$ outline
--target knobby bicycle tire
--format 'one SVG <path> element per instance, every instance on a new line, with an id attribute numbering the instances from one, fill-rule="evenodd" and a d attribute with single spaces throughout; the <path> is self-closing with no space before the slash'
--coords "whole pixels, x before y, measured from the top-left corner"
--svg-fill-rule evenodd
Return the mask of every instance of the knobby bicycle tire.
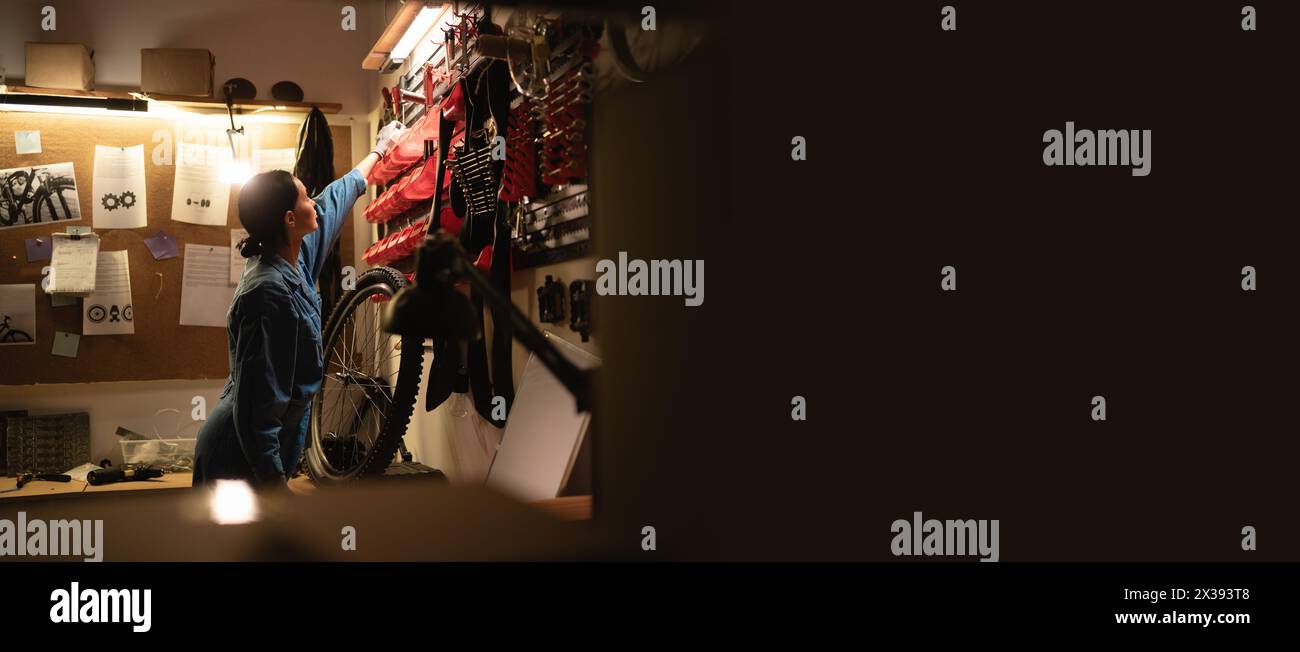
<path id="1" fill-rule="evenodd" d="M 16 223 L 22 215 L 21 210 L 16 202 L 10 195 L 7 189 L 7 183 L 0 179 L 0 183 L 5 184 L 5 189 L 0 191 L 0 226 L 11 226 Z"/>
<path id="2" fill-rule="evenodd" d="M 325 385 L 330 379 L 323 379 L 321 391 L 313 398 L 311 424 L 305 456 L 309 475 L 318 483 L 343 482 L 370 475 L 380 475 L 392 463 L 412 416 L 423 369 L 424 341 L 416 338 L 401 338 L 397 373 L 390 395 L 385 391 L 385 407 L 379 416 L 380 422 L 376 439 L 362 454 L 362 460 L 354 467 L 341 471 L 332 466 L 321 444 L 321 424 L 324 417 Z M 350 317 L 361 307 L 367 305 L 374 296 L 391 296 L 408 284 L 405 276 L 393 268 L 377 267 L 368 270 L 358 277 L 355 288 L 344 293 L 332 310 L 324 330 L 323 342 L 324 374 L 329 374 L 331 361 Z M 364 419 L 358 414 L 358 423 Z"/>

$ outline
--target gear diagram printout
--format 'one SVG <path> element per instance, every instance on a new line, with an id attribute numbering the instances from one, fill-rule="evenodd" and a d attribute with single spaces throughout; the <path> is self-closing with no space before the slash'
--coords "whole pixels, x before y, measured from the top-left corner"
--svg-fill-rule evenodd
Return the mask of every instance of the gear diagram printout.
<path id="1" fill-rule="evenodd" d="M 147 223 L 147 211 L 144 157 L 144 145 L 140 144 L 132 147 L 96 146 L 92 188 L 93 204 L 93 223 L 96 228 L 111 229 L 144 227 Z"/>

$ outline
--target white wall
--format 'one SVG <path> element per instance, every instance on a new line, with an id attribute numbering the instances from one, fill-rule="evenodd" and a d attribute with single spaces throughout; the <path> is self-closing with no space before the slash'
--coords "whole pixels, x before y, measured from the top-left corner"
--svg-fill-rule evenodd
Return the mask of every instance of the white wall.
<path id="1" fill-rule="evenodd" d="M 572 281 L 582 279 L 595 280 L 597 276 L 595 270 L 596 258 L 588 257 L 550 265 L 511 272 L 511 301 L 532 319 L 533 324 L 544 331 L 548 331 L 585 350 L 599 356 L 599 319 L 593 319 L 593 324 L 597 330 L 592 332 L 589 341 L 583 342 L 579 333 L 570 329 L 568 323 L 570 313 L 569 297 L 567 288 Z M 547 274 L 565 285 L 564 322 L 546 325 L 540 321 L 540 311 L 536 289 L 544 284 Z M 528 351 L 515 339 L 512 360 L 515 383 L 519 381 L 528 358 Z"/>
<path id="2" fill-rule="evenodd" d="M 238 76 L 254 82 L 260 98 L 271 99 L 271 87 L 277 82 L 290 79 L 303 88 L 306 101 L 339 102 L 345 114 L 366 114 L 372 102 L 376 73 L 361 70 L 360 63 L 385 26 L 381 1 L 375 0 L 324 1 L 320 0 L 214 0 L 201 2 L 164 0 L 5 0 L 0 27 L 0 65 L 11 80 L 25 77 L 25 41 L 84 43 L 95 51 L 96 83 L 99 87 L 139 87 L 140 77 L 140 49 L 166 47 L 209 49 L 215 57 L 214 85 Z M 56 8 L 56 31 L 41 30 L 42 7 L 48 5 Z M 342 30 L 342 7 L 353 6 L 357 11 L 356 31 Z"/>
<path id="3" fill-rule="evenodd" d="M 166 437 L 175 430 L 185 437 L 194 437 L 200 424 L 191 418 L 193 396 L 203 396 L 208 413 L 213 410 L 225 381 L 185 380 L 158 381 L 106 382 L 82 384 L 48 384 L 21 386 L 0 386 L 0 410 L 25 409 L 32 415 L 72 412 L 90 412 L 92 462 L 108 457 L 116 465 L 122 461 L 116 428 L 123 427 L 151 437 L 154 431 L 155 414 L 159 409 L 170 408 L 181 411 L 181 415 L 169 414 L 158 417 L 156 421 L 159 433 Z"/>

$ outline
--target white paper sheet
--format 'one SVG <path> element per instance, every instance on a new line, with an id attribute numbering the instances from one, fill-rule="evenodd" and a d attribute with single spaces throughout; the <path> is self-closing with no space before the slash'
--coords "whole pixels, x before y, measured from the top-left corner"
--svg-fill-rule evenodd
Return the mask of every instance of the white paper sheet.
<path id="1" fill-rule="evenodd" d="M 248 236 L 248 232 L 244 229 L 231 229 L 231 236 L 229 278 L 230 285 L 237 285 L 242 277 L 245 267 L 247 259 L 242 256 L 236 245 L 242 240 Z"/>
<path id="2" fill-rule="evenodd" d="M 93 220 L 95 228 L 138 228 L 146 226 L 147 222 L 145 189 L 144 145 L 129 147 L 115 147 L 96 145 L 93 179 Z"/>
<path id="3" fill-rule="evenodd" d="M 98 257 L 96 288 L 83 302 L 83 335 L 111 335 L 134 334 L 133 311 L 127 250 L 107 252 L 99 252 Z"/>
<path id="4" fill-rule="evenodd" d="M 17 284 L 15 285 L 0 285 L 0 346 L 9 345 L 33 345 L 36 337 L 35 284 Z"/>
<path id="5" fill-rule="evenodd" d="M 220 170 L 221 162 L 230 160 L 231 154 L 227 148 L 206 146 L 189 143 L 180 143 L 177 154 L 172 210 L 172 220 L 205 225 L 226 225 L 231 185 L 221 181 Z"/>
<path id="6" fill-rule="evenodd" d="M 532 354 L 527 361 L 514 403 L 511 407 L 502 440 L 488 476 L 487 485 L 524 501 L 532 501 L 557 497 L 569 479 L 589 423 L 590 413 L 576 411 L 575 399 L 553 374 Z M 548 332 L 545 336 L 563 355 L 580 368 L 586 370 L 599 366 L 601 360 L 591 353 Z"/>
<path id="7" fill-rule="evenodd" d="M 502 438 L 503 431 L 478 414 L 473 405 L 471 395 L 454 393 L 440 409 L 448 412 L 443 430 L 449 448 L 455 461 L 456 483 L 482 485 L 487 479 L 489 470 Z"/>
<path id="8" fill-rule="evenodd" d="M 252 167 L 254 173 L 260 173 L 272 170 L 279 169 L 293 173 L 296 162 L 296 151 L 293 147 L 285 149 L 259 149 L 254 151 L 252 155 Z"/>
<path id="9" fill-rule="evenodd" d="M 99 245 L 99 237 L 93 234 L 80 236 L 80 240 L 66 234 L 56 233 L 53 236 L 53 249 L 50 263 L 51 271 L 45 289 L 46 293 L 62 293 L 78 295 L 85 295 L 95 290 Z"/>
<path id="10" fill-rule="evenodd" d="M 185 248 L 180 317 L 180 325 L 227 327 L 227 314 L 236 289 L 229 284 L 229 247 L 187 244 Z"/>

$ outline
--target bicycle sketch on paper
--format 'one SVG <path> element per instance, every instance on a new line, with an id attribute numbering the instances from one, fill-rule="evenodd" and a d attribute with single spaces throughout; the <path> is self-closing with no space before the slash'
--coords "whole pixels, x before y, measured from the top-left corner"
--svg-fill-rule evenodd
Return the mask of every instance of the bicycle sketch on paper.
<path id="1" fill-rule="evenodd" d="M 32 284 L 16 284 L 12 285 L 0 285 L 0 346 L 16 344 L 32 344 L 35 338 L 36 317 L 35 308 L 36 286 Z"/>

